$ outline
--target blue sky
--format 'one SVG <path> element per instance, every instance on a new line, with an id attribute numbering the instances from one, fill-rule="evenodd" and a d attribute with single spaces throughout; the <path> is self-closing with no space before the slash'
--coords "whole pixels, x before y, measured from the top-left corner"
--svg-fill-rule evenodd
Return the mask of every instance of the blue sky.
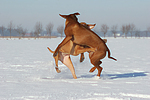
<path id="1" fill-rule="evenodd" d="M 120 30 L 121 26 L 124 25 L 131 23 L 135 24 L 137 29 L 144 30 L 146 30 L 148 26 L 149 28 L 150 26 L 150 0 L 1 0 L 0 3 L 0 26 L 3 25 L 7 27 L 11 20 L 15 26 L 20 25 L 20 24 L 25 28 L 27 28 L 30 32 L 30 30 L 34 30 L 34 25 L 35 27 L 36 22 L 41 22 L 43 25 L 44 30 L 46 26 L 51 21 L 54 25 L 54 31 L 60 25 L 64 25 L 65 20 L 58 15 L 60 14 L 67 14 L 77 12 L 81 13 L 78 17 L 80 22 L 83 21 L 89 23 L 95 23 L 97 24 L 95 28 L 99 30 L 102 24 L 107 24 L 110 28 L 114 25 L 118 25 L 118 30 Z"/>

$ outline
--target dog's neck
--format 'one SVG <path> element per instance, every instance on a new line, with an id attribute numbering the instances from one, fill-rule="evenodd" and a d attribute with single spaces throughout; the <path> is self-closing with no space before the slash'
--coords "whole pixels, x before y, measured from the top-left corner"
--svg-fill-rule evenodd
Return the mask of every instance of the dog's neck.
<path id="1" fill-rule="evenodd" d="M 68 20 L 67 20 L 66 20 L 65 25 L 66 27 L 69 22 Z"/>
<path id="2" fill-rule="evenodd" d="M 78 21 L 74 20 L 70 20 L 66 19 L 65 24 L 66 27 L 69 23 L 70 25 L 80 23 Z"/>

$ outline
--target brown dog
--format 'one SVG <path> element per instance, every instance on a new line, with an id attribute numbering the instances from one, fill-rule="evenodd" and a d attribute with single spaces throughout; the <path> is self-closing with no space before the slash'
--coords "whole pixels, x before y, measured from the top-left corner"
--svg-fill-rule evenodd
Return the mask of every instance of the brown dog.
<path id="1" fill-rule="evenodd" d="M 86 46 L 83 46 L 73 43 L 71 40 L 68 42 L 62 47 L 61 48 L 58 53 L 58 55 L 54 57 L 56 65 L 56 66 L 55 68 L 58 73 L 61 72 L 58 68 L 58 60 L 59 60 L 68 67 L 71 71 L 74 78 L 76 78 L 76 77 L 73 65 L 70 58 L 70 55 L 72 55 L 76 56 L 80 54 L 81 53 L 80 62 L 82 62 L 84 59 L 84 53 L 81 52 L 86 52 L 86 51 L 91 52 L 94 50 L 92 49 L 90 49 L 90 48 Z M 79 23 L 82 24 L 85 28 L 90 29 L 95 28 L 93 27 L 97 24 L 87 24 L 83 22 Z M 55 52 L 53 51 L 48 47 L 47 47 L 50 52 L 53 53 Z M 107 39 L 103 39 L 105 42 L 106 44 L 107 40 Z M 93 67 L 92 69 L 94 69 Z M 82 58 L 82 61 L 81 60 Z"/>
<path id="2" fill-rule="evenodd" d="M 58 73 L 61 72 L 58 68 L 58 60 L 59 60 L 69 68 L 74 78 L 76 79 L 76 77 L 73 65 L 70 58 L 70 55 L 72 55 L 76 56 L 80 54 L 81 52 L 81 56 L 80 61 L 81 62 L 83 61 L 84 57 L 84 52 L 95 52 L 95 49 L 93 48 L 89 48 L 88 46 L 80 45 L 74 43 L 70 40 L 71 41 L 68 41 L 65 45 L 61 47 L 59 51 L 57 56 L 54 57 L 56 65 L 56 66 L 55 68 Z M 93 27 L 97 24 L 87 24 L 83 22 L 80 23 L 86 28 L 89 29 L 95 28 Z M 50 52 L 53 53 L 55 52 L 53 51 L 49 48 L 47 47 Z M 107 41 L 106 38 L 105 41 Z M 82 61 L 81 60 L 82 58 Z"/>
<path id="3" fill-rule="evenodd" d="M 65 25 L 65 29 L 64 31 L 66 36 L 64 40 L 59 44 L 55 51 L 53 55 L 55 57 L 58 53 L 59 49 L 69 41 L 72 40 L 74 44 L 75 43 L 81 45 L 86 45 L 88 47 L 98 49 L 94 52 L 90 52 L 89 55 L 89 56 L 91 63 L 95 66 L 89 71 L 91 72 L 95 70 L 96 67 L 98 71 L 97 77 L 98 76 L 100 76 L 102 69 L 102 67 L 98 66 L 103 62 L 99 61 L 104 58 L 106 56 L 106 52 L 108 52 L 108 58 L 110 58 L 114 60 L 116 60 L 115 58 L 111 57 L 110 56 L 110 51 L 106 44 L 105 43 L 97 34 L 90 30 L 86 28 L 78 22 L 78 20 L 76 16 L 77 15 L 81 15 L 78 13 L 73 13 L 75 14 L 65 15 L 59 15 L 62 17 L 66 19 Z"/>
<path id="4" fill-rule="evenodd" d="M 83 52 L 87 52 L 85 51 L 89 52 L 93 52 L 89 50 L 94 50 L 89 48 L 90 47 L 82 46 L 75 44 L 71 41 L 71 40 L 62 47 L 61 48 L 58 53 L 58 55 L 54 57 L 56 66 L 55 68 L 58 74 L 59 73 L 61 72 L 58 67 L 58 60 L 60 61 L 69 68 L 75 80 L 77 78 L 75 74 L 75 72 L 72 62 L 70 58 L 70 55 L 72 55 L 76 56 L 80 54 L 79 50 L 80 51 L 83 51 L 81 52 L 80 62 L 82 62 L 84 59 L 84 53 L 82 53 Z M 90 72 L 93 72 L 96 68 L 97 67 L 92 67 L 94 68 L 91 68 Z M 53 51 L 48 47 L 47 47 L 50 52 L 53 53 L 55 52 Z M 107 42 L 107 39 L 102 39 L 106 42 Z M 70 52 L 70 51 L 73 51 L 74 51 L 74 52 L 70 54 Z M 69 51 L 70 50 L 69 52 L 68 50 L 68 46 L 69 47 Z M 70 48 L 71 46 L 72 48 L 71 50 Z M 82 58 L 82 61 L 81 60 Z"/>

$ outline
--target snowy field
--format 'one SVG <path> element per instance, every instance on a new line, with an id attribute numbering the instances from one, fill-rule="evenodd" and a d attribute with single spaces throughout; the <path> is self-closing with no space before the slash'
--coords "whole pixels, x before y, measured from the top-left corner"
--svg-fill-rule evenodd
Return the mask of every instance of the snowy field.
<path id="1" fill-rule="evenodd" d="M 93 73 L 89 73 L 89 69 L 93 67 L 89 60 L 88 53 L 84 53 L 86 57 L 84 62 L 80 64 L 79 60 L 80 56 L 71 56 L 72 61 L 74 65 L 78 79 L 73 79 L 71 73 L 68 68 L 59 61 L 59 68 L 61 69 L 61 73 L 56 73 L 55 68 L 54 60 L 51 53 L 47 49 L 48 45 L 53 51 L 62 40 L 63 39 L 58 38 L 48 39 L 20 39 L 8 39 L 8 40 L 0 38 L 0 100 L 150 100 L 150 45 L 150 39 L 128 39 L 116 38 L 118 39 L 111 38 L 107 38 L 107 44 L 111 51 L 111 55 L 116 58 L 117 58 L 117 62 L 107 58 L 103 59 L 102 67 L 104 68 L 100 79 L 96 77 L 97 71 Z"/>

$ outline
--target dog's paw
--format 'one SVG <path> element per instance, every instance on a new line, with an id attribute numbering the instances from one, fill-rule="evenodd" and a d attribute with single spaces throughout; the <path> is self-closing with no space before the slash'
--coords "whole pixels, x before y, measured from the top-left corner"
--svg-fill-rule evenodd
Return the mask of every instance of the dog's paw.
<path id="1" fill-rule="evenodd" d="M 60 73 L 61 72 L 58 67 L 55 67 L 57 73 Z"/>
<path id="2" fill-rule="evenodd" d="M 56 70 L 58 74 L 59 73 L 62 72 L 58 69 Z"/>

